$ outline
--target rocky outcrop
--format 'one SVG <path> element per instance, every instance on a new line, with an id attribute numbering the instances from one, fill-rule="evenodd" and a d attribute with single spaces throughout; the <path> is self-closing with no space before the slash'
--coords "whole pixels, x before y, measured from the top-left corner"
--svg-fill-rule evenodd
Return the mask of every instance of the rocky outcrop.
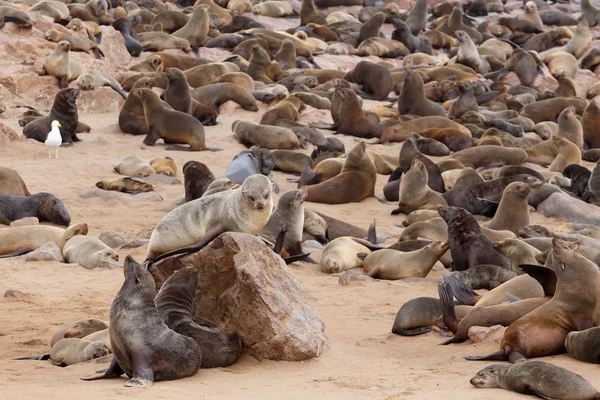
<path id="1" fill-rule="evenodd" d="M 150 271 L 155 279 L 158 289 L 175 271 L 187 267 L 199 269 L 199 282 L 196 294 L 194 315 L 215 322 L 219 327 L 236 331 L 250 352 L 256 357 L 277 360 L 299 361 L 319 356 L 326 342 L 323 320 L 315 312 L 304 297 L 298 281 L 282 259 L 276 255 L 258 237 L 240 233 L 224 233 L 199 252 L 168 258 L 151 266 Z"/>

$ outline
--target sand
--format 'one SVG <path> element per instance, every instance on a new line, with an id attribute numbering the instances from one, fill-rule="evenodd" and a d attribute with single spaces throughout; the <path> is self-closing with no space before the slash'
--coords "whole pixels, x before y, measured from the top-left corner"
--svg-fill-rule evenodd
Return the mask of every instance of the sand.
<path id="1" fill-rule="evenodd" d="M 291 268 L 300 281 L 309 302 L 324 320 L 329 343 L 321 357 L 302 362 L 280 362 L 257 360 L 246 354 L 232 367 L 202 370 L 193 377 L 173 382 L 160 382 L 145 390 L 124 387 L 125 379 L 84 382 L 79 379 L 109 365 L 94 362 L 59 368 L 45 361 L 14 361 L 15 357 L 46 353 L 52 333 L 61 325 L 85 318 L 108 319 L 110 306 L 123 281 L 123 269 L 87 270 L 77 265 L 52 262 L 25 262 L 19 258 L 0 261 L 0 294 L 12 288 L 30 294 L 19 298 L 0 298 L 0 386 L 3 398 L 33 399 L 100 398 L 187 399 L 416 399 L 443 396 L 453 399 L 515 398 L 519 395 L 496 389 L 474 389 L 468 380 L 488 362 L 466 362 L 462 356 L 487 354 L 498 350 L 498 343 L 439 346 L 446 339 L 436 332 L 414 337 L 401 337 L 390 333 L 397 310 L 408 300 L 421 296 L 437 297 L 437 284 L 444 272 L 439 262 L 427 278 L 402 281 L 361 281 L 344 287 L 338 284 L 338 276 L 321 273 L 318 264 L 292 263 Z M 80 115 L 80 119 L 93 128 L 91 133 L 79 135 L 84 140 L 69 148 L 59 148 L 59 159 L 49 159 L 44 145 L 32 140 L 11 143 L 0 148 L 0 165 L 17 169 L 32 193 L 48 191 L 59 197 L 67 207 L 74 223 L 87 222 L 91 237 L 110 231 L 133 239 L 140 231 L 152 229 L 183 195 L 183 185 L 154 185 L 164 201 L 136 200 L 132 195 L 118 194 L 126 203 L 91 198 L 83 199 L 78 195 L 94 188 L 97 181 L 119 177 L 112 169 L 124 157 L 137 154 L 149 160 L 167 155 L 174 159 L 179 169 L 178 179 L 183 180 L 181 169 L 185 161 L 196 160 L 207 164 L 217 176 L 222 175 L 236 153 L 245 149 L 233 136 L 230 127 L 235 118 L 258 122 L 264 110 L 254 113 L 227 104 L 217 126 L 205 128 L 208 146 L 223 148 L 222 152 L 188 152 L 166 151 L 162 142 L 144 150 L 140 148 L 143 137 L 121 134 L 116 124 L 117 114 Z M 376 218 L 379 232 L 399 233 L 403 215 L 390 216 L 393 205 L 385 205 L 370 197 L 361 203 L 334 206 L 306 203 L 305 208 L 316 210 L 365 228 Z M 596 387 L 600 387 L 600 378 L 595 367 L 561 355 L 542 359 L 568 368 L 590 380 Z M 310 108 L 301 115 L 301 122 L 331 123 L 329 113 Z M 130 253 L 140 262 L 144 259 L 147 246 L 117 252 L 122 260 Z M 380 152 L 397 156 L 402 144 L 369 146 Z M 532 222 L 556 228 L 560 223 L 532 212 Z M 275 173 L 283 192 L 296 187 L 285 179 L 293 176 Z M 375 192 L 383 198 L 382 189 L 388 177 L 380 175 Z M 349 149 L 356 144 L 354 137 L 339 136 Z M 20 132 L 16 117 L 2 121 Z M 365 102 L 366 109 L 376 104 Z"/>

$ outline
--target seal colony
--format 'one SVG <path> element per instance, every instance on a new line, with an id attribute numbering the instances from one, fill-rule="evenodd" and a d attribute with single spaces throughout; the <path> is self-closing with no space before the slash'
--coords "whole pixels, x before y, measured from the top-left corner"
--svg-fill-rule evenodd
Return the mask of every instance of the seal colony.
<path id="1" fill-rule="evenodd" d="M 190 378 L 203 368 L 226 367 L 236 362 L 250 344 L 233 329 L 195 318 L 199 275 L 193 268 L 175 268 L 158 292 L 152 267 L 162 262 L 177 264 L 188 254 L 196 254 L 227 231 L 255 237 L 278 260 L 320 274 L 321 283 L 348 286 L 339 291 L 376 291 L 387 281 L 400 281 L 404 285 L 438 283 L 438 297 L 418 297 L 393 304 L 397 311 L 391 330 L 404 345 L 413 347 L 410 336 L 452 336 L 443 347 L 471 361 L 507 361 L 482 368 L 470 382 L 475 387 L 498 388 L 548 398 L 596 399 L 600 394 L 584 377 L 553 364 L 529 359 L 561 354 L 583 363 L 599 363 L 597 344 L 600 326 L 600 208 L 600 123 L 598 116 L 598 9 L 587 0 L 578 5 L 507 1 L 472 1 L 466 4 L 417 2 L 383 4 L 357 0 L 249 2 L 241 0 L 219 1 L 131 2 L 92 0 L 83 5 L 44 0 L 27 9 L 13 0 L 0 3 L 0 32 L 15 24 L 20 38 L 31 36 L 32 28 L 43 31 L 44 55 L 35 66 L 21 63 L 52 89 L 45 108 L 9 101 L 0 105 L 10 124 L 17 115 L 29 148 L 40 148 L 50 130 L 71 155 L 93 142 L 99 149 L 105 140 L 120 147 L 98 180 L 91 180 L 81 200 L 92 210 L 91 196 L 122 204 L 137 202 L 130 216 L 147 221 L 146 238 L 112 246 L 104 224 L 87 224 L 96 214 L 79 206 L 48 181 L 42 192 L 38 181 L 25 185 L 18 160 L 0 167 L 0 223 L 12 226 L 0 230 L 0 258 L 38 257 L 50 241 L 58 251 L 56 259 L 88 269 L 119 269 L 118 258 L 124 256 L 122 287 L 104 307 L 107 324 L 86 316 L 56 333 L 47 354 L 21 359 L 47 360 L 63 367 L 110 355 L 110 367 L 89 380 L 126 377 L 125 386 L 146 387 L 158 381 Z M 98 124 L 85 125 L 91 100 L 119 104 L 114 133 L 100 138 Z M 452 345 L 476 339 L 473 327 L 505 326 L 495 350 Z M 386 232 L 377 236 L 376 223 L 365 229 L 379 210 L 384 210 Z M 188 153 L 207 150 L 228 152 L 222 159 L 232 160 L 226 171 L 218 153 Z M 45 25 L 27 15 L 34 12 L 54 21 Z M 166 199 L 173 204 L 151 209 L 149 201 Z M 131 61 L 115 62 L 122 54 L 132 56 Z M 20 151 L 9 143 L 4 151 Z"/>

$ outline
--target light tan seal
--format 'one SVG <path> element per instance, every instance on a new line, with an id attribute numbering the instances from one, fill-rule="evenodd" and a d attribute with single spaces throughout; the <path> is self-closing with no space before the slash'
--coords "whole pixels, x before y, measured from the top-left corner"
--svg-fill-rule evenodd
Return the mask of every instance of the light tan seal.
<path id="1" fill-rule="evenodd" d="M 359 239 L 348 237 L 338 237 L 327 244 L 323 250 L 320 262 L 321 270 L 326 273 L 337 273 L 362 266 L 363 260 L 356 255 L 360 253 L 368 254 L 371 252 L 368 242 Z"/>
<path id="2" fill-rule="evenodd" d="M 290 129 L 276 126 L 257 124 L 249 121 L 235 120 L 232 125 L 232 130 L 235 136 L 240 142 L 248 147 L 255 145 L 268 149 L 289 149 L 287 150 L 299 149 L 301 145 L 296 134 Z"/>
<path id="3" fill-rule="evenodd" d="M 577 145 L 572 142 L 568 140 L 558 136 L 554 136 L 552 139 L 554 142 L 558 151 L 558 154 L 552 163 L 549 168 L 550 171 L 561 172 L 569 165 L 574 164 L 581 165 L 581 152 Z"/>
<path id="4" fill-rule="evenodd" d="M 8 256 L 22 254 L 32 251 L 49 242 L 54 242 L 61 250 L 66 242 L 75 235 L 86 235 L 88 231 L 87 223 L 70 225 L 67 229 L 44 225 L 16 227 L 7 229 L 0 229 L 0 255 Z"/>
<path id="5" fill-rule="evenodd" d="M 109 328 L 106 322 L 96 319 L 88 318 L 64 325 L 55 332 L 52 337 L 50 343 L 50 347 L 54 346 L 55 343 L 64 338 L 83 338 L 95 332 Z"/>
<path id="6" fill-rule="evenodd" d="M 119 162 L 120 163 L 113 168 L 118 173 L 125 176 L 143 178 L 147 177 L 155 173 L 155 172 L 151 165 L 146 160 L 139 156 L 136 155 L 127 157 Z"/>
<path id="7" fill-rule="evenodd" d="M 504 190 L 500 204 L 492 220 L 484 225 L 488 228 L 496 230 L 509 230 L 516 234 L 518 228 L 526 226 L 530 224 L 530 218 L 527 199 L 531 190 L 528 184 L 520 182 L 511 182 Z"/>
<path id="8" fill-rule="evenodd" d="M 112 249 L 97 238 L 89 236 L 77 235 L 68 240 L 63 247 L 63 255 L 67 263 L 76 263 L 87 269 L 102 268 L 113 268 L 121 266 L 113 261 L 118 261 L 118 256 Z"/>
<path id="9" fill-rule="evenodd" d="M 108 181 L 99 181 L 95 184 L 97 188 L 109 191 L 117 191 L 125 193 L 134 194 L 145 192 L 149 192 L 154 190 L 151 184 L 141 179 L 132 177 L 125 177 L 121 178 Z"/>
<path id="10" fill-rule="evenodd" d="M 174 160 L 170 157 L 166 157 L 162 158 L 158 158 L 151 161 L 150 164 L 156 174 L 160 174 L 172 177 L 176 176 L 177 172 L 177 168 Z"/>
<path id="11" fill-rule="evenodd" d="M 154 261 L 158 261 L 157 256 L 164 256 L 175 250 L 202 243 L 202 247 L 222 233 L 227 231 L 234 232 L 243 232 L 255 235 L 261 231 L 268 221 L 273 208 L 272 185 L 269 179 L 265 176 L 256 174 L 246 178 L 242 186 L 235 190 L 225 191 L 188 202 L 178 207 L 166 215 L 158 224 L 152 233 L 148 248 L 147 258 Z"/>
<path id="12" fill-rule="evenodd" d="M 431 189 L 428 185 L 428 174 L 425 166 L 419 157 L 414 157 L 411 163 L 411 167 L 407 173 L 402 177 L 399 188 L 399 203 L 398 207 L 392 211 L 392 215 L 396 215 L 401 213 L 408 214 L 419 209 L 433 209 L 442 206 L 449 205 L 439 193 Z"/>
<path id="13" fill-rule="evenodd" d="M 483 145 L 462 150 L 451 156 L 454 159 L 458 160 L 466 167 L 477 168 L 493 164 L 514 165 L 519 165 L 524 163 L 528 158 L 528 154 L 522 149 L 501 147 L 493 145 Z"/>
<path id="14" fill-rule="evenodd" d="M 410 277 L 417 277 L 422 278 L 426 277 L 436 263 L 448 248 L 447 242 L 443 242 L 436 241 L 418 250 L 408 252 L 404 252 L 388 249 L 384 249 L 375 251 L 365 257 L 363 263 L 363 267 L 368 276 L 381 279 L 394 280 Z"/>
<path id="15" fill-rule="evenodd" d="M 53 52 L 44 60 L 43 68 L 40 75 L 48 75 L 55 76 L 59 81 L 59 88 L 67 88 L 69 82 L 76 80 L 79 76 L 85 72 L 85 68 L 80 64 L 75 61 L 70 59 L 69 54 L 71 46 L 68 41 L 60 41 L 57 45 Z"/>
<path id="16" fill-rule="evenodd" d="M 12 169 L 4 167 L 0 167 L 0 196 L 28 196 L 31 194 L 28 190 L 26 184 L 18 173 L 18 172 Z"/>
<path id="17" fill-rule="evenodd" d="M 91 360 L 109 355 L 110 352 L 106 345 L 102 342 L 93 342 L 77 338 L 68 338 L 66 339 L 62 339 L 55 343 L 50 350 L 50 359 L 58 365 L 65 366 L 86 362 Z"/>

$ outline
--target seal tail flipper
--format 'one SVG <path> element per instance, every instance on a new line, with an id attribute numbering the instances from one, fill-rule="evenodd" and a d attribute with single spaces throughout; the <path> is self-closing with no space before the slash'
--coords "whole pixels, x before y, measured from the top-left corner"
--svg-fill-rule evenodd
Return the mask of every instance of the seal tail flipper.
<path id="1" fill-rule="evenodd" d="M 94 54 L 96 59 L 100 60 L 102 56 L 100 51 L 96 46 L 93 50 Z"/>
<path id="2" fill-rule="evenodd" d="M 510 303 L 514 303 L 520 301 L 521 299 L 508 293 L 506 293 L 505 296 L 510 302 Z"/>
<path id="3" fill-rule="evenodd" d="M 222 151 L 224 150 L 220 148 L 206 148 L 205 151 L 217 152 Z"/>
<path id="4" fill-rule="evenodd" d="M 88 381 L 103 379 L 113 379 L 118 378 L 124 374 L 124 371 L 115 360 L 114 356 L 108 369 L 104 370 L 97 371 L 97 373 L 101 373 L 101 375 L 91 376 L 93 377 L 80 378 L 81 380 Z"/>
<path id="5" fill-rule="evenodd" d="M 557 280 L 556 272 L 551 268 L 544 266 L 540 265 L 528 264 L 519 264 L 519 266 L 524 272 L 528 274 L 535 279 L 540 283 L 544 290 L 545 294 L 550 296 L 554 294 L 556 290 Z"/>
<path id="6" fill-rule="evenodd" d="M 369 226 L 367 235 L 367 239 L 370 243 L 377 244 L 378 244 L 377 234 L 376 229 L 376 220 L 374 219 L 373 223 Z"/>
<path id="7" fill-rule="evenodd" d="M 551 400 L 553 399 L 549 397 L 542 394 L 536 390 L 530 387 L 529 389 L 533 395 L 534 394 L 536 396 L 546 400 Z"/>
<path id="8" fill-rule="evenodd" d="M 337 130 L 338 124 L 337 122 L 333 124 L 325 126 L 321 125 L 317 125 L 316 123 L 309 123 L 309 126 L 313 128 L 331 130 Z"/>
<path id="9" fill-rule="evenodd" d="M 456 334 L 458 327 L 458 321 L 456 316 L 454 303 L 452 289 L 450 284 L 446 282 L 440 282 L 438 285 L 438 290 L 443 320 L 448 328 L 452 333 Z M 447 344 L 452 341 L 449 341 L 444 344 Z"/>
<path id="10" fill-rule="evenodd" d="M 192 47 L 192 51 L 195 57 L 198 59 L 200 58 L 200 55 L 199 48 L 197 47 L 193 48 Z"/>
<path id="11" fill-rule="evenodd" d="M 408 329 L 401 328 L 403 329 L 396 329 L 392 331 L 394 333 L 403 336 L 414 336 L 427 333 L 432 331 L 432 327 L 422 327 L 418 328 Z"/>
<path id="12" fill-rule="evenodd" d="M 479 297 L 479 295 L 463 283 L 459 281 L 455 278 L 446 274 L 443 278 L 444 282 L 449 284 L 451 288 L 452 292 L 454 296 L 461 304 L 474 306 L 476 302 Z"/>
<path id="13" fill-rule="evenodd" d="M 507 354 L 503 351 L 505 350 L 501 350 L 499 351 L 486 356 L 468 356 L 464 357 L 465 360 L 472 361 L 507 361 Z"/>
<path id="14" fill-rule="evenodd" d="M 15 251 L 15 252 L 3 255 L 0 256 L 0 259 L 16 257 L 21 255 L 26 254 L 33 251 L 35 249 L 22 249 Z"/>
<path id="15" fill-rule="evenodd" d="M 391 203 L 383 199 L 382 199 L 376 195 L 373 194 L 372 197 L 373 197 L 378 201 L 383 204 L 389 205 L 393 205 L 393 203 Z"/>
<path id="16" fill-rule="evenodd" d="M 288 265 L 294 262 L 299 261 L 306 261 L 306 259 L 308 259 L 311 253 L 301 253 L 303 254 L 299 254 L 287 257 L 288 258 L 284 258 L 284 260 Z"/>
<path id="17" fill-rule="evenodd" d="M 360 259 L 364 261 L 365 259 L 368 255 L 367 253 L 361 252 L 359 253 L 357 253 L 356 256 Z"/>
<path id="18" fill-rule="evenodd" d="M 109 84 L 111 83 L 106 83 L 104 86 L 110 87 L 112 89 L 120 95 L 125 99 L 127 99 L 127 95 L 121 88 L 114 85 Z"/>
<path id="19" fill-rule="evenodd" d="M 49 354 L 44 354 L 36 356 L 26 356 L 15 358 L 13 359 L 16 360 L 46 360 L 50 359 L 50 354 L 48 353 Z"/>
<path id="20" fill-rule="evenodd" d="M 301 186 L 313 184 L 313 180 L 316 178 L 317 174 L 312 168 L 308 167 L 302 172 L 302 173 L 299 179 L 299 187 Z"/>

